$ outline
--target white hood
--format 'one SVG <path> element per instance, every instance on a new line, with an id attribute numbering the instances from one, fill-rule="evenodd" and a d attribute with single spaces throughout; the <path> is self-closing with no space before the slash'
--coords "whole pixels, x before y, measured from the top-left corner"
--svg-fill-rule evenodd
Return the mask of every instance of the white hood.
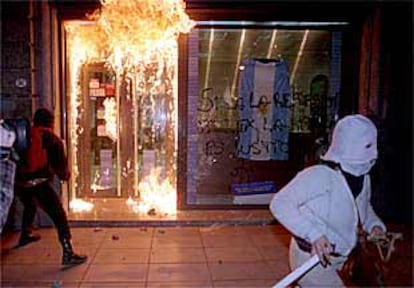
<path id="1" fill-rule="evenodd" d="M 343 170 L 353 175 L 358 176 L 365 174 L 367 174 L 375 163 L 378 155 L 377 148 L 377 130 L 374 124 L 367 117 L 358 114 L 344 117 L 338 121 L 334 129 L 330 146 L 327 152 L 321 157 L 323 160 L 332 161 L 340 164 Z"/>

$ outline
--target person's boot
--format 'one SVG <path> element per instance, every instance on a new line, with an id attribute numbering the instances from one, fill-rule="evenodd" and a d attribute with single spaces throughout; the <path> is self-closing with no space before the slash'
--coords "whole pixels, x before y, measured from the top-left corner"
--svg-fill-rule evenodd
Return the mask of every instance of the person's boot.
<path id="1" fill-rule="evenodd" d="M 37 234 L 28 233 L 26 232 L 22 232 L 20 236 L 19 243 L 18 241 L 18 246 L 21 247 L 26 245 L 30 243 L 39 241 L 41 238 L 41 236 Z"/>
<path id="2" fill-rule="evenodd" d="M 66 266 L 70 266 L 82 264 L 82 263 L 86 262 L 88 256 L 84 255 L 79 255 L 75 253 L 74 252 L 71 243 L 72 242 L 68 239 L 63 239 L 61 243 L 63 248 L 62 265 Z"/>

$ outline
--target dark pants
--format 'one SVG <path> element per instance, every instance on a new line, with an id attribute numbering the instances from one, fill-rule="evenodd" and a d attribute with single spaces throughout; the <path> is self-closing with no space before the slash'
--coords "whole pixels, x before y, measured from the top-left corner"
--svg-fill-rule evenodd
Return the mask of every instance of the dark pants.
<path id="1" fill-rule="evenodd" d="M 24 207 L 22 223 L 22 233 L 31 233 L 32 226 L 36 212 L 36 204 L 38 203 L 42 209 L 52 220 L 58 233 L 59 240 L 62 242 L 63 239 L 70 239 L 71 237 L 69 225 L 67 219 L 67 217 L 59 198 L 55 191 L 51 188 L 48 182 L 45 182 L 33 187 L 26 188 L 19 187 L 18 195 Z"/>

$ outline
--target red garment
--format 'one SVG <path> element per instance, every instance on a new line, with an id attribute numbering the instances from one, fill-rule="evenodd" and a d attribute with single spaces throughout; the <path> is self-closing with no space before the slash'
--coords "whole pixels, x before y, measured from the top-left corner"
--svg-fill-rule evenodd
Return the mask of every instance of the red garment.
<path id="1" fill-rule="evenodd" d="M 54 134 L 53 130 L 50 128 L 39 126 L 33 126 L 31 129 L 31 144 L 22 158 L 19 164 L 18 175 L 18 180 L 24 181 L 41 178 L 50 178 L 55 174 L 62 180 L 68 180 L 70 177 L 67 158 L 64 148 L 63 141 L 58 136 Z"/>
<path id="2" fill-rule="evenodd" d="M 43 134 L 45 130 L 50 130 L 49 128 L 34 126 L 32 126 L 30 131 L 31 139 L 31 143 L 26 153 L 26 159 L 24 167 L 22 167 L 22 173 L 31 173 L 39 171 L 45 169 L 48 163 L 47 158 L 47 152 L 43 145 Z"/>

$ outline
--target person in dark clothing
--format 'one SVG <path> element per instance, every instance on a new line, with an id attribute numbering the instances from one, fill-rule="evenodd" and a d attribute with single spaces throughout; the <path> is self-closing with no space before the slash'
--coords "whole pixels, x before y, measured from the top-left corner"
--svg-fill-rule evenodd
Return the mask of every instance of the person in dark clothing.
<path id="1" fill-rule="evenodd" d="M 54 116 L 52 112 L 44 108 L 40 108 L 35 113 L 31 130 L 31 145 L 21 163 L 18 165 L 16 183 L 16 193 L 19 197 L 24 207 L 22 223 L 22 228 L 18 246 L 24 246 L 30 243 L 40 240 L 40 235 L 32 234 L 32 227 L 38 203 L 51 219 L 55 225 L 63 251 L 62 260 L 62 265 L 67 266 L 75 265 L 83 263 L 87 260 L 87 256 L 76 254 L 73 250 L 71 242 L 71 233 L 65 211 L 58 196 L 51 186 L 51 182 L 54 176 L 58 176 L 60 180 L 67 181 L 70 177 L 67 159 L 64 149 L 63 141 L 53 132 L 54 122 Z"/>

